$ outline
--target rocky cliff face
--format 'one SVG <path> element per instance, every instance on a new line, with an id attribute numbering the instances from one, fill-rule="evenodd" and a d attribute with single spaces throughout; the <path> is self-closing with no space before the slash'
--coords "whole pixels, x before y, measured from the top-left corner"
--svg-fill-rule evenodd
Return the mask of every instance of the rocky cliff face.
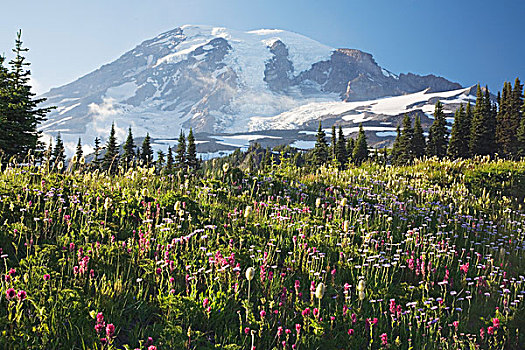
<path id="1" fill-rule="evenodd" d="M 252 118 L 274 116 L 309 103 L 337 101 L 359 101 L 406 94 L 428 89 L 434 92 L 458 89 L 460 85 L 439 77 L 408 74 L 395 75 L 380 67 L 370 54 L 355 49 L 334 49 L 297 34 L 279 30 L 261 30 L 246 32 L 203 26 L 183 26 L 146 41 L 113 62 L 67 85 L 53 89 L 44 95 L 49 105 L 59 106 L 41 127 L 46 134 L 54 135 L 60 131 L 66 142 L 76 142 L 79 136 L 88 144 L 96 136 L 105 136 L 111 123 L 115 122 L 119 134 L 123 135 L 128 126 L 132 126 L 137 135 L 149 133 L 156 137 L 173 137 L 182 128 L 203 132 L 245 131 Z"/>

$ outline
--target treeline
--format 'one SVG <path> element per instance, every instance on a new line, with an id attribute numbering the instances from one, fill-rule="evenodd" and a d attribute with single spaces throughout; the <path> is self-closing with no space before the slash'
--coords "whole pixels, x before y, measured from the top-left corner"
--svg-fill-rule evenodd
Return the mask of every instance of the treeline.
<path id="1" fill-rule="evenodd" d="M 338 130 L 332 125 L 332 136 L 329 144 L 327 136 L 320 124 L 316 135 L 316 143 L 314 148 L 307 150 L 298 149 L 289 145 L 280 145 L 273 148 L 264 148 L 257 142 L 251 143 L 247 150 L 243 152 L 239 149 L 227 156 L 210 160 L 203 163 L 204 172 L 219 170 L 226 164 L 232 168 L 237 168 L 248 172 L 269 171 L 276 166 L 282 167 L 287 165 L 312 171 L 322 165 L 337 167 L 344 170 L 350 166 L 357 166 L 366 161 L 371 161 L 386 165 L 386 150 L 369 150 L 364 129 L 360 126 L 357 138 L 345 137 L 341 126 Z"/>
<path id="2" fill-rule="evenodd" d="M 359 126 L 358 136 L 356 140 L 350 137 L 346 140 L 345 138 L 343 130 L 340 125 L 336 136 L 336 127 L 332 125 L 331 145 L 329 146 L 326 140 L 326 135 L 322 127 L 321 122 L 320 121 L 316 137 L 316 142 L 313 151 L 313 165 L 318 166 L 325 165 L 330 163 L 335 166 L 341 169 L 345 169 L 350 164 L 359 165 L 368 159 L 369 154 L 366 136 L 362 125 Z"/>
<path id="3" fill-rule="evenodd" d="M 195 139 L 191 127 L 187 138 L 182 130 L 179 136 L 177 148 L 174 150 L 169 146 L 166 153 L 158 149 L 156 160 L 154 158 L 154 152 L 151 145 L 151 138 L 148 132 L 143 141 L 141 147 L 136 146 L 131 127 L 129 127 L 127 137 L 121 151 L 116 138 L 114 125 L 113 123 L 105 145 L 101 146 L 100 138 L 95 138 L 94 142 L 95 146 L 91 161 L 87 166 L 82 146 L 82 140 L 79 138 L 74 156 L 69 161 L 69 168 L 88 167 L 93 170 L 97 169 L 115 173 L 119 168 L 125 170 L 136 166 L 151 167 L 155 166 L 157 172 L 169 173 L 182 171 L 191 172 L 198 170 L 201 164 L 201 160 L 197 158 Z M 53 148 L 51 139 L 48 148 L 43 157 L 43 166 L 52 171 L 62 171 L 66 161 L 65 148 L 59 132 Z"/>
<path id="4" fill-rule="evenodd" d="M 402 125 L 402 130 L 398 125 L 397 134 L 391 153 L 391 164 L 400 165 L 408 164 L 416 158 L 435 156 L 439 158 L 448 157 L 452 159 L 464 159 L 476 156 L 496 156 L 500 158 L 515 160 L 525 156 L 525 110 L 523 86 L 517 77 L 513 87 L 510 82 L 505 82 L 502 91 L 498 92 L 496 104 L 492 101 L 490 93 L 487 87 L 482 91 L 481 86 L 477 86 L 476 100 L 473 108 L 469 102 L 466 107 L 462 105 L 455 111 L 454 122 L 449 134 L 442 104 L 438 101 L 435 107 L 433 123 L 429 130 L 428 139 L 424 137 L 419 118 L 415 118 L 414 127 L 409 116 L 405 115 Z"/>

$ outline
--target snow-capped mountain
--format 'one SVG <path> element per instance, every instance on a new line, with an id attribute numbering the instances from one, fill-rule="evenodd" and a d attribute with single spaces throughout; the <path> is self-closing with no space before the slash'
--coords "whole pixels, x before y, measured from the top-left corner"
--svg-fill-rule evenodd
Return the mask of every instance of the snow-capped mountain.
<path id="1" fill-rule="evenodd" d="M 148 132 L 156 139 L 174 139 L 182 128 L 210 134 L 300 128 L 313 120 L 335 115 L 331 108 L 344 111 L 343 123 L 350 123 L 355 120 L 347 116 L 370 102 L 355 102 L 414 93 L 435 93 L 461 89 L 460 85 L 432 75 L 422 76 L 411 74 L 396 75 L 379 66 L 370 54 L 355 49 L 335 49 L 298 34 L 281 30 L 257 30 L 245 32 L 207 26 L 185 25 L 145 41 L 113 62 L 103 66 L 71 83 L 51 90 L 43 96 L 47 98 L 47 104 L 58 107 L 40 127 L 45 135 L 55 135 L 60 132 L 68 148 L 72 149 L 80 136 L 87 146 L 97 136 L 106 137 L 111 124 L 115 123 L 119 140 L 123 140 L 128 127 L 132 127 L 135 135 L 141 136 Z M 372 107 L 367 111 L 370 116 L 375 113 Z"/>

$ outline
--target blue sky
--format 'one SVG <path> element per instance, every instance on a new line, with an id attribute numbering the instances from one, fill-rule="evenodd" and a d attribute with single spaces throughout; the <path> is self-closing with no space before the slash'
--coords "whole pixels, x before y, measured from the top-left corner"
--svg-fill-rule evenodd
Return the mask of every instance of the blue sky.
<path id="1" fill-rule="evenodd" d="M 10 54 L 17 30 L 22 28 L 25 45 L 30 49 L 28 56 L 38 93 L 67 83 L 115 59 L 144 40 L 184 24 L 209 24 L 241 30 L 276 28 L 297 32 L 334 47 L 356 48 L 373 54 L 379 64 L 395 73 L 437 74 L 467 86 L 477 83 L 488 84 L 491 90 L 500 90 L 504 81 L 514 81 L 516 75 L 525 81 L 525 45 L 524 38 L 525 0 L 478 1 L 464 0 L 303 0 L 299 1 L 283 0 L 184 0 L 98 0 L 82 1 L 62 0 L 28 1 L 10 1 L 2 5 L 0 32 L 0 53 Z"/>

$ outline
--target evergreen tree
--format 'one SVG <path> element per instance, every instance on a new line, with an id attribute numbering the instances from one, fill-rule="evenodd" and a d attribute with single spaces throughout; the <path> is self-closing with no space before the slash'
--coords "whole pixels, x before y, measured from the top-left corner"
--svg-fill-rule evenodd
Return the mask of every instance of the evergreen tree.
<path id="1" fill-rule="evenodd" d="M 321 121 L 319 123 L 318 131 L 316 135 L 316 142 L 314 148 L 314 161 L 315 165 L 319 166 L 323 165 L 327 162 L 328 158 L 328 145 L 325 137 L 326 135 L 322 128 Z"/>
<path id="2" fill-rule="evenodd" d="M 52 156 L 51 160 L 54 165 L 55 169 L 57 167 L 60 162 L 62 162 L 62 166 L 63 166 L 66 159 L 65 150 L 65 148 L 63 142 L 61 138 L 60 131 L 57 135 L 56 139 L 55 148 L 53 149 Z"/>
<path id="3" fill-rule="evenodd" d="M 263 170 L 271 168 L 271 148 L 266 148 L 264 151 L 264 153 L 263 158 L 261 163 L 262 167 Z"/>
<path id="4" fill-rule="evenodd" d="M 144 166 L 150 166 L 153 162 L 153 150 L 151 146 L 151 139 L 149 135 L 149 133 L 147 133 L 147 134 L 143 141 L 140 156 Z"/>
<path id="5" fill-rule="evenodd" d="M 181 130 L 178 142 L 175 159 L 176 167 L 181 169 L 185 168 L 186 162 L 186 140 L 184 132 Z"/>
<path id="6" fill-rule="evenodd" d="M 346 148 L 347 154 L 348 162 L 352 162 L 353 151 L 355 143 L 355 140 L 349 135 L 348 139 L 347 140 Z"/>
<path id="7" fill-rule="evenodd" d="M 503 89 L 499 99 L 500 101 L 499 110 L 496 118 L 497 122 L 496 131 L 496 135 L 497 153 L 503 157 L 510 157 L 513 135 L 517 137 L 517 128 L 512 128 L 512 123 L 509 102 L 511 102 L 511 95 L 512 93 L 510 84 L 504 82 Z M 516 142 L 512 143 L 516 145 Z"/>
<path id="8" fill-rule="evenodd" d="M 471 156 L 470 149 L 470 141 L 472 125 L 473 116 L 473 112 L 471 106 L 470 100 L 469 100 L 466 107 L 465 113 L 465 117 L 463 125 L 463 131 L 465 146 L 467 148 L 465 151 L 465 158 L 467 158 Z"/>
<path id="9" fill-rule="evenodd" d="M 338 134 L 338 138 L 336 146 L 336 157 L 339 163 L 341 169 L 345 169 L 346 165 L 348 161 L 348 158 L 346 146 L 346 141 L 344 135 L 343 130 L 341 126 L 339 126 Z"/>
<path id="10" fill-rule="evenodd" d="M 367 160 L 368 156 L 368 147 L 365 133 L 362 124 L 360 124 L 359 129 L 359 131 L 355 147 L 354 146 L 353 158 L 356 164 L 359 165 L 363 162 Z"/>
<path id="11" fill-rule="evenodd" d="M 337 158 L 337 147 L 336 130 L 335 125 L 332 125 L 331 141 L 331 145 L 330 150 L 332 160 L 336 160 Z"/>
<path id="12" fill-rule="evenodd" d="M 173 170 L 173 166 L 174 162 L 172 149 L 169 145 L 168 149 L 166 163 L 166 170 L 167 172 L 171 172 Z"/>
<path id="13" fill-rule="evenodd" d="M 397 162 L 398 164 L 403 165 L 410 164 L 412 161 L 414 156 L 413 143 L 414 132 L 410 118 L 406 113 L 403 120 L 403 127 L 398 147 L 399 147 L 399 152 Z"/>
<path id="14" fill-rule="evenodd" d="M 112 173 L 117 169 L 119 159 L 119 152 L 116 138 L 115 133 L 114 123 L 112 123 L 110 134 L 105 147 L 105 152 L 102 163 L 102 169 Z"/>
<path id="15" fill-rule="evenodd" d="M 99 169 L 101 166 L 101 162 L 100 155 L 102 148 L 100 144 L 101 144 L 101 141 L 99 137 L 96 137 L 94 141 L 94 157 L 92 162 L 92 166 L 96 169 Z"/>
<path id="16" fill-rule="evenodd" d="M 514 120 L 518 121 L 518 125 L 521 120 L 522 115 L 522 109 L 524 101 L 523 96 L 523 86 L 520 82 L 519 78 L 516 78 L 514 87 L 512 93 L 511 112 L 512 115 Z"/>
<path id="17" fill-rule="evenodd" d="M 511 158 L 517 158 L 520 154 L 520 145 L 518 139 L 518 130 L 521 125 L 522 117 L 522 109 L 524 101 L 522 96 L 522 92 L 523 86 L 520 82 L 519 78 L 516 78 L 514 87 L 512 91 L 508 105 L 509 111 L 509 119 L 511 124 L 514 128 L 512 133 L 508 133 L 513 136 L 513 142 L 510 147 L 511 148 L 510 153 Z"/>
<path id="18" fill-rule="evenodd" d="M 165 159 L 165 155 L 163 151 L 162 150 L 158 150 L 157 152 L 157 156 L 156 167 L 158 172 L 160 173 L 164 166 Z"/>
<path id="19" fill-rule="evenodd" d="M 14 156 L 25 156 L 29 150 L 34 151 L 41 146 L 39 139 L 41 132 L 37 130 L 38 124 L 45 120 L 45 116 L 52 108 L 37 108 L 38 105 L 46 100 L 45 98 L 38 99 L 34 99 L 35 94 L 31 92 L 30 79 L 30 72 L 27 68 L 30 64 L 25 61 L 24 53 L 29 50 L 22 47 L 21 32 L 19 30 L 13 51 L 15 57 L 9 62 L 10 66 L 9 73 L 3 66 L 4 58 L 0 58 L 0 148 L 1 152 L 9 157 Z"/>
<path id="20" fill-rule="evenodd" d="M 485 96 L 484 96 L 478 83 L 477 90 L 477 95 L 471 124 L 470 141 L 470 155 L 489 155 L 493 154 L 496 148 L 495 146 L 496 121 L 491 106 L 489 93 L 487 88 Z"/>
<path id="21" fill-rule="evenodd" d="M 401 129 L 399 125 L 398 125 L 396 129 L 396 137 L 393 143 L 391 155 L 391 163 L 394 165 L 400 164 L 400 156 L 402 152 L 400 145 L 401 141 Z"/>
<path id="22" fill-rule="evenodd" d="M 448 156 L 453 159 L 463 158 L 464 159 L 468 157 L 469 149 L 468 139 L 464 136 L 466 131 L 470 129 L 465 125 L 466 123 L 466 114 L 462 103 L 455 113 L 454 121 L 451 132 L 448 149 Z"/>
<path id="23" fill-rule="evenodd" d="M 497 113 L 497 107 L 492 104 L 491 98 L 488 86 L 485 86 L 484 101 L 484 112 L 486 115 L 487 123 L 489 131 L 488 134 L 489 137 L 488 142 L 492 149 L 492 153 L 495 153 L 497 149 L 496 140 L 496 129 L 497 123 L 496 119 Z M 519 122 L 516 126 L 516 128 L 519 127 Z"/>
<path id="24" fill-rule="evenodd" d="M 522 118 L 520 122 L 520 125 L 517 132 L 518 147 L 517 154 L 518 157 L 525 157 L 525 116 L 522 116 Z"/>
<path id="25" fill-rule="evenodd" d="M 518 138 L 518 157 L 525 157 L 525 91 L 524 93 L 523 100 L 524 100 L 521 111 L 522 111 L 522 115 L 520 121 L 520 126 L 519 126 L 517 138 Z"/>
<path id="26" fill-rule="evenodd" d="M 445 115 L 443 111 L 443 105 L 438 101 L 435 106 L 434 119 L 433 123 L 429 130 L 429 136 L 427 146 L 426 154 L 429 156 L 436 156 L 440 158 L 446 156 L 447 152 L 448 135 L 448 131 L 446 127 L 446 122 Z"/>
<path id="27" fill-rule="evenodd" d="M 6 118 L 8 109 L 9 99 L 9 81 L 8 83 L 9 74 L 8 70 L 4 66 L 5 57 L 0 55 L 0 156 L 7 150 L 9 146 L 9 142 L 10 138 L 8 124 L 11 122 Z"/>
<path id="28" fill-rule="evenodd" d="M 76 156 L 77 161 L 78 163 L 83 156 L 83 151 L 81 142 L 81 138 L 79 138 L 76 149 L 75 157 Z"/>
<path id="29" fill-rule="evenodd" d="M 426 141 L 424 135 L 420 117 L 416 115 L 414 126 L 414 130 L 412 143 L 413 155 L 416 158 L 421 159 L 425 155 L 426 145 Z"/>
<path id="30" fill-rule="evenodd" d="M 197 158 L 195 139 L 193 135 L 193 134 L 191 127 L 187 138 L 187 148 L 186 159 L 186 163 L 189 168 L 194 170 L 198 170 L 199 166 L 199 162 Z"/>
<path id="31" fill-rule="evenodd" d="M 123 154 L 121 158 L 125 168 L 129 167 L 132 161 L 134 160 L 135 156 L 135 149 L 136 145 L 134 144 L 134 140 L 131 127 L 129 127 L 127 137 L 123 147 Z"/>

